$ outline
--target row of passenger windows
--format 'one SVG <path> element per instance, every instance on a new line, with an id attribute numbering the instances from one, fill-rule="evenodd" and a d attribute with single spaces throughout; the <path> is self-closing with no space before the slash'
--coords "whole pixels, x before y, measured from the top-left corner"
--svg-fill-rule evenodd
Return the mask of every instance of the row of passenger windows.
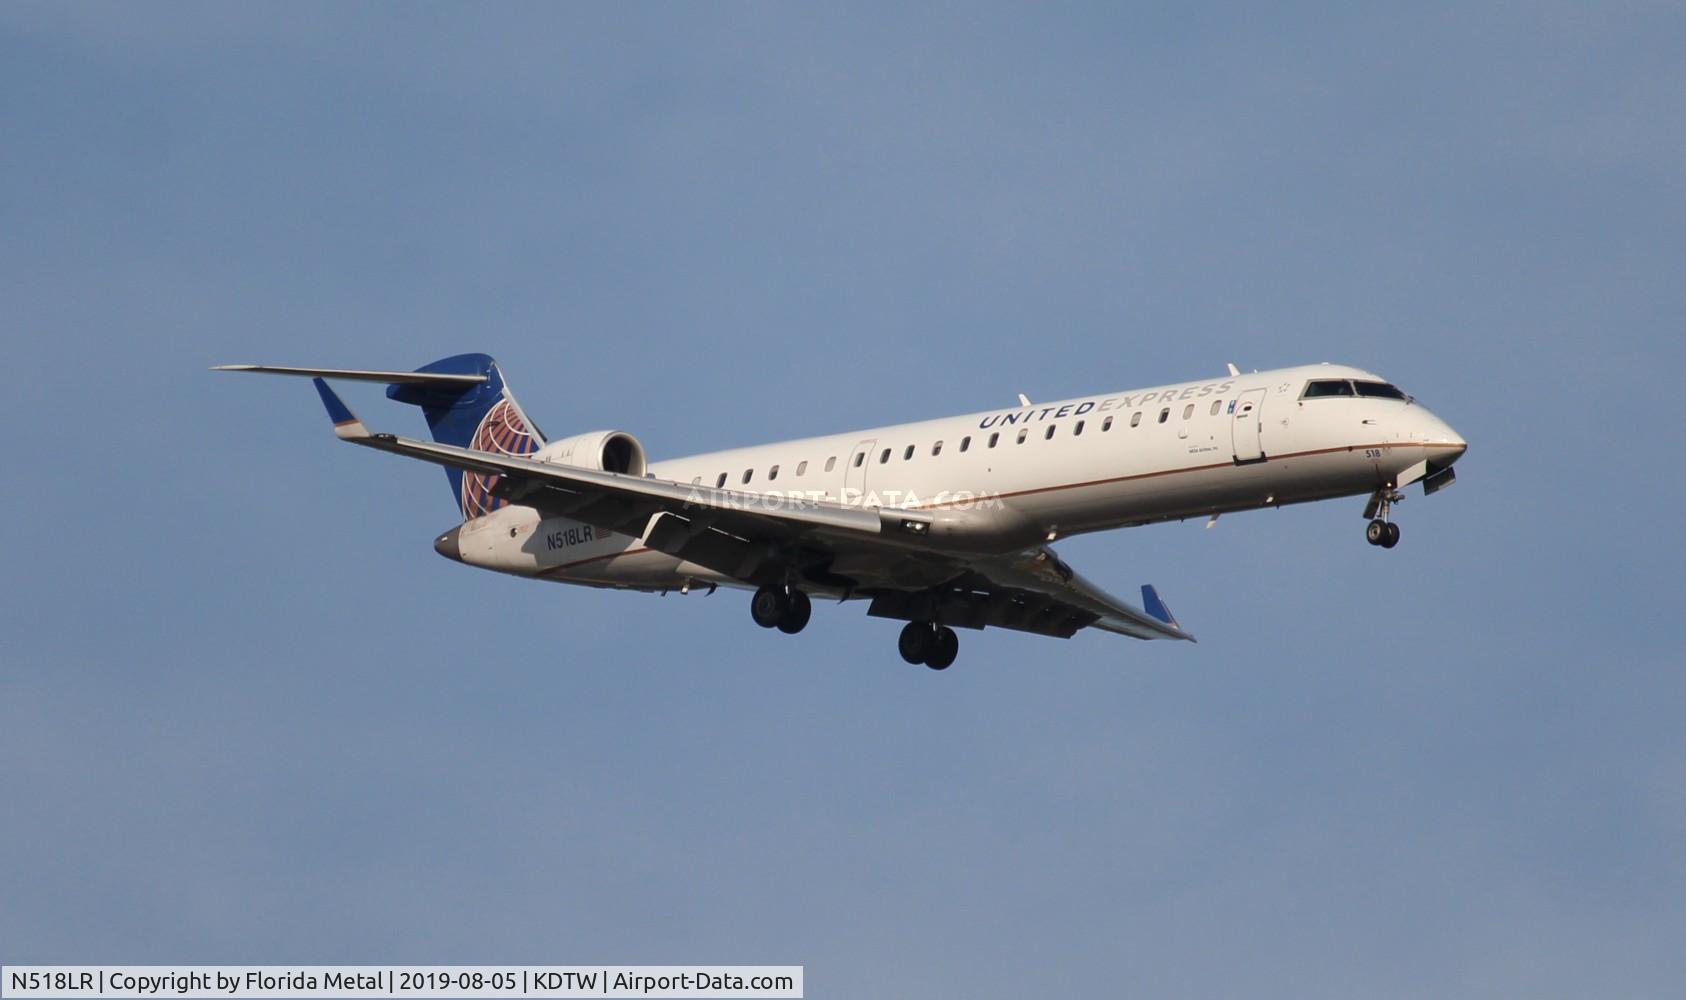
<path id="1" fill-rule="evenodd" d="M 880 451 L 877 457 L 878 464 L 887 464 L 896 450 L 888 446 Z M 851 465 L 856 468 L 863 466 L 868 456 L 865 450 L 853 454 Z M 1078 419 L 1072 427 L 1072 436 L 1082 436 L 1089 421 Z M 1029 439 L 1030 427 L 1018 429 L 1014 443 L 1022 445 Z M 776 464 L 769 467 L 765 479 L 771 483 L 779 478 L 781 466 Z M 1164 407 L 1159 411 L 1156 422 L 1163 425 L 1170 420 L 1172 408 Z M 958 452 L 969 452 L 974 439 L 969 434 L 959 441 Z M 1223 399 L 1214 399 L 1210 405 L 1209 416 L 1217 416 L 1223 409 Z M 1000 443 L 1001 431 L 989 434 L 985 447 L 993 449 Z M 909 444 L 902 450 L 902 460 L 906 461 L 914 459 L 917 446 Z M 1108 432 L 1114 427 L 1115 416 L 1107 416 L 1101 421 L 1100 432 Z M 1058 424 L 1048 424 L 1042 436 L 1044 440 L 1053 440 L 1058 429 Z M 1188 420 L 1194 416 L 1196 404 L 1188 403 L 1183 408 L 1181 419 Z M 740 483 L 746 485 L 753 481 L 755 470 L 751 468 L 742 471 Z M 805 460 L 798 463 L 794 472 L 795 477 L 804 477 L 810 463 Z M 1133 428 L 1142 424 L 1143 411 L 1136 411 L 1131 415 L 1129 426 Z M 930 453 L 932 457 L 940 456 L 944 448 L 944 441 L 937 441 L 931 447 Z M 729 474 L 723 471 L 716 477 L 715 488 L 725 488 Z M 834 472 L 838 457 L 832 456 L 826 460 L 824 467 L 826 473 Z M 693 485 L 701 485 L 702 476 L 692 479 Z"/>

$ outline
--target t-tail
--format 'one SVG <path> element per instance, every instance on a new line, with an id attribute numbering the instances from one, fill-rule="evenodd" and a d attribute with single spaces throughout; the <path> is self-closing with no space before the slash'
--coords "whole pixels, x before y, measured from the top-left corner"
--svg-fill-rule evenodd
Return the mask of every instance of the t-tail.
<path id="1" fill-rule="evenodd" d="M 443 358 L 410 372 L 303 368 L 257 365 L 221 365 L 215 370 L 244 371 L 387 383 L 388 398 L 420 407 L 435 442 L 510 456 L 528 456 L 538 451 L 544 444 L 543 435 L 523 411 L 505 381 L 496 361 L 486 354 L 472 353 Z M 497 477 L 447 466 L 445 470 L 464 521 L 504 506 L 506 501 L 492 494 Z"/>

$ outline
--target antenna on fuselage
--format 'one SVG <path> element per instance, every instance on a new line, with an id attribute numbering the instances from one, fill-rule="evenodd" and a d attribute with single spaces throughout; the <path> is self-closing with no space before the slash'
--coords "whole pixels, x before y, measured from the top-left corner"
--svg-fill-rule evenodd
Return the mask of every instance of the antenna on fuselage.
<path id="1" fill-rule="evenodd" d="M 1237 367 L 1232 363 L 1228 363 L 1226 366 L 1230 377 L 1238 377 L 1240 373 Z"/>
<path id="2" fill-rule="evenodd" d="M 1021 407 L 1029 407 L 1033 405 L 1026 395 L 1022 392 L 1017 394 L 1018 401 Z"/>

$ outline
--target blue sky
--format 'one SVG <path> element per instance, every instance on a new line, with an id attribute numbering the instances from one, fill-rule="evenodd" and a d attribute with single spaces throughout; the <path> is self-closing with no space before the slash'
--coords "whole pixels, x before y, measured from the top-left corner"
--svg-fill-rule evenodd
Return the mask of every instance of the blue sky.
<path id="1" fill-rule="evenodd" d="M 1686 18 L 1666 4 L 1241 6 L 74 6 L 0 6 L 0 298 L 12 375 L 0 411 L 13 433 L 0 524 L 0 961 L 24 962 L 804 963 L 811 996 L 1660 996 L 1686 980 L 1686 761 L 1677 395 L 1686 239 Z M 1062 396 L 1326 359 L 1365 365 L 1414 392 L 1472 441 L 1456 490 L 1401 505 L 1404 543 L 1386 554 L 1362 543 L 1359 499 L 1062 541 L 1062 555 L 1116 592 L 1156 582 L 1200 645 L 971 633 L 945 675 L 901 664 L 892 624 L 826 605 L 795 639 L 754 628 L 743 594 L 656 598 L 539 585 L 466 570 L 430 550 L 454 511 L 438 470 L 335 445 L 308 384 L 207 374 L 219 361 L 407 367 L 467 349 L 496 354 L 526 407 L 551 433 L 626 428 L 657 457 Z M 352 386 L 349 401 L 375 427 L 418 434 L 417 415 Z"/>

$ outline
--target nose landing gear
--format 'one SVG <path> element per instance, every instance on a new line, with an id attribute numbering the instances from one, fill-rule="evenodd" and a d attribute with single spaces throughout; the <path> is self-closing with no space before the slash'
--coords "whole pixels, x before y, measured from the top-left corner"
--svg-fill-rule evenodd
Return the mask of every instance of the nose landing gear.
<path id="1" fill-rule="evenodd" d="M 1377 519 L 1369 522 L 1366 529 L 1366 539 L 1370 544 L 1386 548 L 1392 548 L 1398 543 L 1400 536 L 1400 530 L 1398 524 Z"/>
<path id="2" fill-rule="evenodd" d="M 1400 537 L 1400 527 L 1389 520 L 1392 504 L 1404 499 L 1403 495 L 1390 488 L 1384 488 L 1375 493 L 1365 508 L 1364 515 L 1369 521 L 1365 531 L 1366 539 L 1371 545 L 1390 549 L 1398 544 Z"/>

